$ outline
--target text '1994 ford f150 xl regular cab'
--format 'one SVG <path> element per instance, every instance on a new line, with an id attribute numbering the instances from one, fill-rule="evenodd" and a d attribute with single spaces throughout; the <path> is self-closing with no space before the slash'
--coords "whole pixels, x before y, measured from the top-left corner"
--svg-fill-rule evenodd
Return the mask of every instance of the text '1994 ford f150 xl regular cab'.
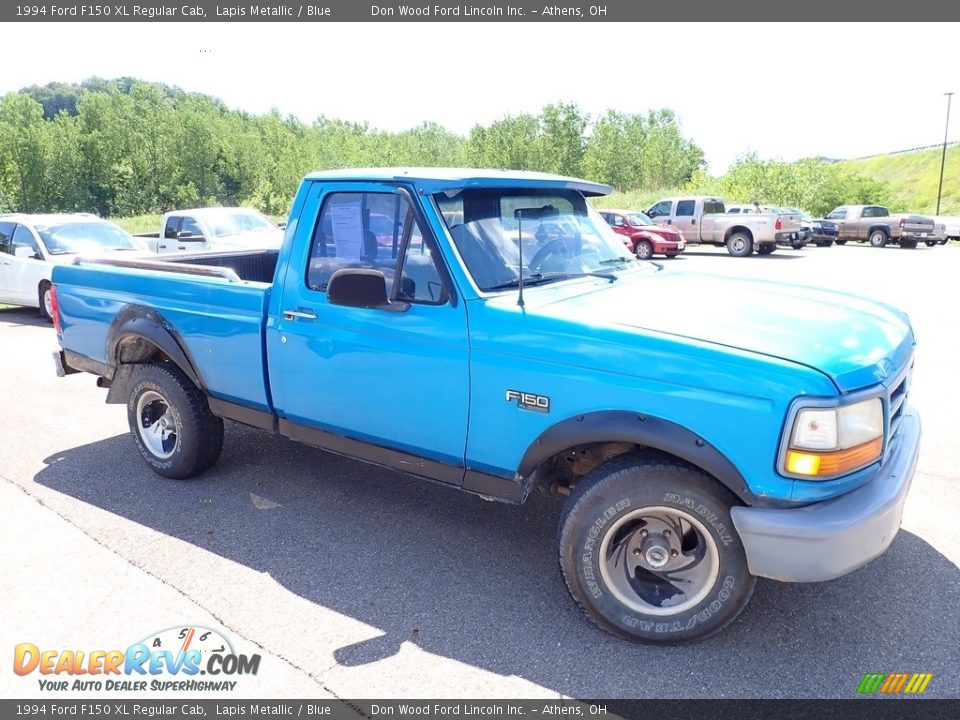
<path id="1" fill-rule="evenodd" d="M 756 575 L 790 581 L 820 581 L 849 573 L 884 552 L 898 531 L 918 452 L 921 425 L 907 403 L 915 343 L 907 317 L 893 308 L 839 293 L 690 274 L 634 259 L 586 199 L 611 189 L 591 182 L 537 173 L 438 169 L 371 169 L 314 173 L 304 180 L 294 200 L 281 249 L 161 260 L 83 259 L 53 270 L 58 373 L 86 370 L 108 389 L 107 402 L 125 403 L 134 442 L 146 462 L 163 477 L 190 478 L 213 466 L 222 450 L 224 418 L 494 499 L 520 504 L 534 491 L 567 498 L 558 535 L 559 564 L 571 595 L 601 627 L 630 639 L 670 643 L 704 637 L 731 622 L 748 602 Z M 393 218 L 389 241 L 369 228 L 372 215 Z M 541 223 L 550 229 L 548 242 L 537 240 Z"/>

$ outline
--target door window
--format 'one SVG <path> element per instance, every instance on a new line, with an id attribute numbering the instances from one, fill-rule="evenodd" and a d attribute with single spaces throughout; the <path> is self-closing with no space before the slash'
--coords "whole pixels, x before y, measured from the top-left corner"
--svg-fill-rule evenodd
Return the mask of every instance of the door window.
<path id="1" fill-rule="evenodd" d="M 13 244 L 13 234 L 16 226 L 15 223 L 4 222 L 0 222 L 0 252 L 11 255 L 14 255 Z"/>
<path id="2" fill-rule="evenodd" d="M 367 193 L 346 192 L 330 194 L 326 199 L 315 227 L 306 282 L 309 289 L 325 293 L 332 273 L 342 268 L 365 268 L 378 270 L 384 274 L 388 296 L 409 302 L 429 304 L 444 304 L 448 298 L 437 265 L 438 252 L 432 240 L 424 235 L 407 198 L 400 194 L 379 192 Z M 397 276 L 401 280 L 394 287 Z"/>
<path id="3" fill-rule="evenodd" d="M 13 247 L 13 254 L 17 254 L 18 248 L 23 254 L 23 248 L 27 248 L 30 254 L 39 254 L 39 247 L 32 233 L 24 225 L 17 225 L 12 237 Z"/>
<path id="4" fill-rule="evenodd" d="M 178 237 L 178 229 L 181 219 L 177 216 L 172 216 L 167 218 L 163 236 L 166 239 L 171 239 L 176 240 Z"/>
<path id="5" fill-rule="evenodd" d="M 649 217 L 653 218 L 669 216 L 671 212 L 672 201 L 666 200 L 658 203 L 651 207 L 647 213 Z"/>
<path id="6" fill-rule="evenodd" d="M 677 202 L 676 216 L 691 217 L 694 215 L 695 211 L 696 201 L 691 199 L 681 200 Z"/>
<path id="7" fill-rule="evenodd" d="M 180 232 L 197 237 L 202 237 L 203 233 L 199 225 L 195 219 L 184 215 L 180 229 Z"/>

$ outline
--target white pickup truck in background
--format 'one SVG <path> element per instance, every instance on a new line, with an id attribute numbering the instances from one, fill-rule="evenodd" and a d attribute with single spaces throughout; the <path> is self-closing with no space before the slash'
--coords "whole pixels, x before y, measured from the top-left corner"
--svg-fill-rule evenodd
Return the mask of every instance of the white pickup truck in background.
<path id="1" fill-rule="evenodd" d="M 791 238 L 796 237 L 802 230 L 799 218 L 788 214 L 770 213 L 728 214 L 723 199 L 712 196 L 687 196 L 661 199 L 645 212 L 655 223 L 670 225 L 681 231 L 688 244 L 704 243 L 725 246 L 730 254 L 739 257 L 749 256 L 754 250 L 761 255 L 772 253 L 778 244 L 792 245 Z"/>
<path id="2" fill-rule="evenodd" d="M 941 241 L 944 245 L 948 240 L 960 240 L 960 217 L 956 216 L 937 216 L 933 218 L 936 226 L 935 230 L 939 236 L 942 232 L 942 237 Z"/>
<path id="3" fill-rule="evenodd" d="M 151 251 L 161 253 L 208 250 L 222 251 L 227 250 L 279 248 L 283 238 L 283 229 L 255 209 L 235 207 L 211 207 L 180 210 L 166 213 L 162 218 L 160 232 L 138 234 L 148 245 Z"/>

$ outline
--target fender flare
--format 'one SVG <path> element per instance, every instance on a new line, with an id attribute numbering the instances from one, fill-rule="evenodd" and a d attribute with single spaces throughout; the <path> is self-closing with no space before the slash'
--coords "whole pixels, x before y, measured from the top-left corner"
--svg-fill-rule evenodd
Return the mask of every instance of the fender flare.
<path id="1" fill-rule="evenodd" d="M 105 357 L 113 372 L 107 398 L 107 403 L 125 403 L 132 383 L 135 366 L 146 361 L 154 348 L 159 349 L 199 388 L 204 391 L 205 384 L 178 338 L 175 330 L 154 308 L 138 305 L 128 305 L 121 310 L 114 319 L 108 332 Z"/>
<path id="2" fill-rule="evenodd" d="M 739 471 L 728 458 L 706 440 L 676 423 L 645 414 L 622 411 L 598 411 L 568 418 L 548 428 L 528 447 L 517 470 L 517 477 L 529 483 L 530 477 L 543 462 L 566 449 L 588 443 L 623 442 L 633 443 L 665 452 L 684 460 L 710 474 L 742 501 L 749 505 L 755 504 L 756 498 Z"/>
<path id="3" fill-rule="evenodd" d="M 892 238 L 892 232 L 891 227 L 889 223 L 876 223 L 869 227 L 867 235 L 868 239 L 870 234 L 874 231 L 879 229 L 884 231 L 888 239 Z"/>

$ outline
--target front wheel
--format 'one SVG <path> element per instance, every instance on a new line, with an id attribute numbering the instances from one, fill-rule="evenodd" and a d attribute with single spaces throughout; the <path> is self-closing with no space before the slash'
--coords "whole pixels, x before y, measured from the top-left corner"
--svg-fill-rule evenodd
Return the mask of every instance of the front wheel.
<path id="1" fill-rule="evenodd" d="M 605 630 L 635 641 L 666 644 L 700 639 L 720 630 L 737 617 L 749 600 L 755 581 L 748 569 L 745 552 L 729 513 L 736 500 L 726 489 L 698 470 L 680 462 L 652 455 L 628 454 L 609 461 L 583 478 L 569 499 L 561 519 L 559 538 L 559 561 L 569 592 L 590 618 Z"/>
<path id="2" fill-rule="evenodd" d="M 211 467 L 219 458 L 223 443 L 223 421 L 211 413 L 206 398 L 180 369 L 169 363 L 140 365 L 127 405 L 128 422 L 136 445 L 141 455 L 155 472 L 167 478 L 186 479 L 200 474 Z"/>
<path id="3" fill-rule="evenodd" d="M 840 246 L 845 245 L 847 242 L 847 240 L 835 240 L 836 244 Z"/>
<path id="4" fill-rule="evenodd" d="M 901 248 L 911 249 L 915 249 L 917 246 L 917 240 L 913 239 L 902 239 L 898 242 Z"/>
<path id="5" fill-rule="evenodd" d="M 767 255 L 772 254 L 775 250 L 777 246 L 770 244 L 766 244 L 758 246 L 757 251 L 758 255 Z"/>
<path id="6" fill-rule="evenodd" d="M 925 243 L 928 247 L 933 247 L 940 243 L 938 242 L 940 241 L 932 240 L 926 240 Z"/>
<path id="7" fill-rule="evenodd" d="M 653 245 L 650 241 L 643 239 L 639 239 L 635 246 L 635 254 L 638 259 L 645 260 L 652 258 L 654 251 Z"/>

